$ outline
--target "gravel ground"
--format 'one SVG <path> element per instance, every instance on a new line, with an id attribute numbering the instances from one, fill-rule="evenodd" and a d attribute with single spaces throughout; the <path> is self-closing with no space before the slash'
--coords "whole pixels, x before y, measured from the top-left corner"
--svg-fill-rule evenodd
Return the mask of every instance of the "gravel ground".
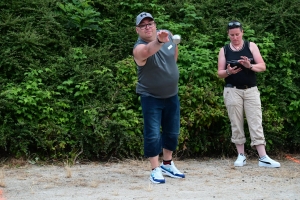
<path id="1" fill-rule="evenodd" d="M 289 159 L 285 158 L 278 160 L 281 164 L 281 168 L 274 169 L 258 167 L 258 159 L 248 159 L 246 167 L 233 167 L 234 158 L 210 159 L 191 159 L 179 161 L 175 161 L 176 167 L 186 174 L 186 179 L 177 179 L 166 177 L 166 184 L 152 184 L 148 179 L 150 174 L 149 167 L 149 162 L 145 160 L 127 160 L 123 161 L 102 163 L 96 162 L 85 164 L 78 164 L 68 167 L 53 165 L 47 165 L 41 166 L 26 164 L 19 167 L 6 165 L 2 166 L 0 177 L 0 200 L 40 200 L 44 199 L 49 200 L 82 200 L 135 199 L 139 200 L 184 199 L 230 199 L 265 200 L 269 199 L 292 200 L 300 200 L 300 155 L 292 155 Z"/>

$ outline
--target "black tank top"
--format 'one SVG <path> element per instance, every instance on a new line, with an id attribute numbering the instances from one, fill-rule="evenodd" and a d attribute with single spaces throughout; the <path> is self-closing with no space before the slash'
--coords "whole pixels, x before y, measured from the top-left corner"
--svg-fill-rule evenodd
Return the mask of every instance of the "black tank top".
<path id="1" fill-rule="evenodd" d="M 251 87 L 256 86 L 256 77 L 255 72 L 243 66 L 241 71 L 236 74 L 233 74 L 225 78 L 226 85 L 227 84 L 231 84 L 235 86 L 238 86 L 247 85 Z M 245 56 L 251 59 L 251 64 L 255 64 L 252 53 L 251 52 L 249 46 L 249 42 L 244 40 L 244 44 L 241 50 L 237 51 L 233 51 L 230 46 L 230 44 L 225 45 L 224 48 L 224 52 L 226 60 L 226 63 L 231 62 L 235 60 L 240 60 L 241 56 Z M 225 70 L 227 66 L 227 63 L 224 67 Z"/>

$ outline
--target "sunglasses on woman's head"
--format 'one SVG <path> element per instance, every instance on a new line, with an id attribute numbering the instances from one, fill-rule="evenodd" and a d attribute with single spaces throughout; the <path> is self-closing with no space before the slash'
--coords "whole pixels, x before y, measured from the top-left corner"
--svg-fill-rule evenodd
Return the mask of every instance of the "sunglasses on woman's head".
<path id="1" fill-rule="evenodd" d="M 241 23 L 239 22 L 229 22 L 228 25 L 229 30 L 231 28 L 241 27 Z"/>

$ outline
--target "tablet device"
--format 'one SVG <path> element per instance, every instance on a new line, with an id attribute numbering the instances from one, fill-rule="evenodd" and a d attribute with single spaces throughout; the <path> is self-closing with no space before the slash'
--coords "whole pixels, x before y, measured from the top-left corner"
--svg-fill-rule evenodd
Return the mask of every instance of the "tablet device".
<path id="1" fill-rule="evenodd" d="M 238 68 L 243 67 L 245 67 L 236 60 L 230 60 L 232 61 L 227 61 L 227 66 L 229 63 L 231 67 L 235 67 L 236 66 Z"/>

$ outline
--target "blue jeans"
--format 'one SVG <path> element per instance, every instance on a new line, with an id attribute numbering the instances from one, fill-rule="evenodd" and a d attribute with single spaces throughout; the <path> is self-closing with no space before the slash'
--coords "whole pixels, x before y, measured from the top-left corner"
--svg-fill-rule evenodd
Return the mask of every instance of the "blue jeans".
<path id="1" fill-rule="evenodd" d="M 176 150 L 178 143 L 178 139 L 180 127 L 180 105 L 178 95 L 168 98 L 164 99 L 160 99 L 149 96 L 141 95 L 141 102 L 144 121 L 144 153 L 145 157 L 154 157 L 158 155 L 162 152 L 162 148 L 172 151 Z"/>

